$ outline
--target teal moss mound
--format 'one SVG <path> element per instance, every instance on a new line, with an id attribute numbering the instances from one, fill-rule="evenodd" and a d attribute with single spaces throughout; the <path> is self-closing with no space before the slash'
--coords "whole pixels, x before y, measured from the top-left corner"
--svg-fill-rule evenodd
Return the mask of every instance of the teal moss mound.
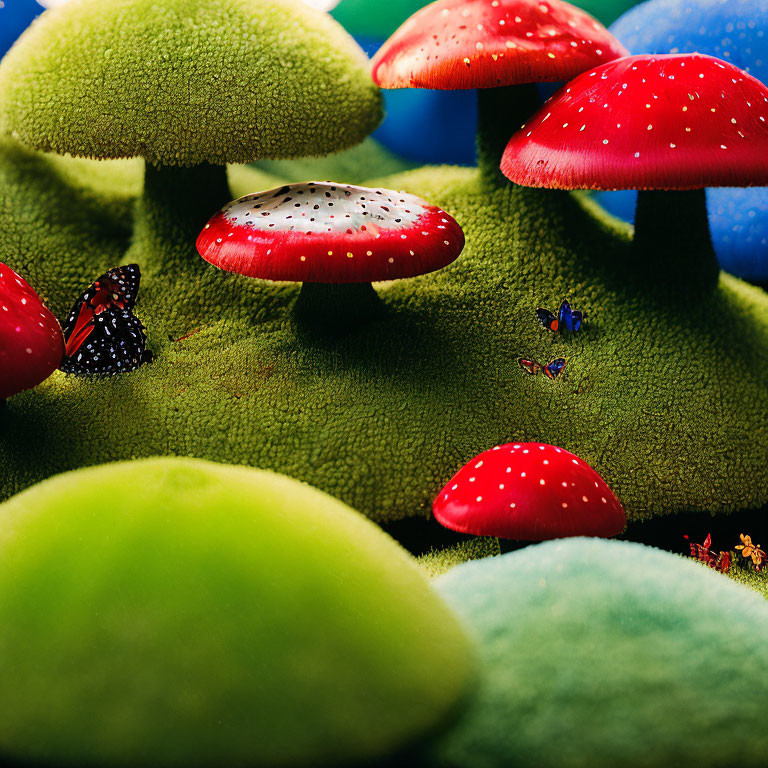
<path id="1" fill-rule="evenodd" d="M 0 506 L 0 753 L 25 763 L 103 766 L 337 765 L 378 757 L 404 746 L 440 724 L 467 686 L 470 667 L 467 641 L 455 618 L 432 590 L 413 559 L 375 526 L 331 497 L 280 475 L 186 459 L 155 459 L 100 467 L 57 477 Z"/>
<path id="2" fill-rule="evenodd" d="M 767 750 L 768 672 L 768 605 L 762 597 L 717 574 L 678 557 L 635 544 L 581 539 L 548 543 L 516 553 L 462 565 L 436 581 L 439 590 L 474 630 L 480 641 L 484 670 L 480 693 L 464 719 L 433 751 L 433 764 L 463 768 L 497 768 L 502 765 L 571 768 L 695 766 L 765 766 Z"/>
<path id="3" fill-rule="evenodd" d="M 299 286 L 261 282 L 222 273 L 201 261 L 192 243 L 164 248 L 136 243 L 129 255 L 141 264 L 143 279 L 136 310 L 147 329 L 155 360 L 134 373 L 108 378 L 76 378 L 57 373 L 39 388 L 10 399 L 0 413 L 0 496 L 7 496 L 54 473 L 107 461 L 172 453 L 272 469 L 312 483 L 380 522 L 429 514 L 432 499 L 459 467 L 484 449 L 515 439 L 556 444 L 581 456 L 603 476 L 624 504 L 630 521 L 681 511 L 719 512 L 762 507 L 768 500 L 768 295 L 723 274 L 717 287 L 700 287 L 694 270 L 688 283 L 673 282 L 659 269 L 650 279 L 633 261 L 628 231 L 573 194 L 487 185 L 474 169 L 428 168 L 381 180 L 446 208 L 465 229 L 468 246 L 453 266 L 431 275 L 376 287 L 389 311 L 381 321 L 354 328 L 343 339 L 307 339 L 296 334 L 289 317 Z M 78 294 L 105 269 L 126 262 L 132 227 L 131 204 L 141 188 L 141 165 L 125 162 L 100 164 L 32 154 L 0 144 L 0 259 L 24 275 L 62 319 Z M 556 308 L 565 296 L 588 317 L 583 331 L 574 339 L 552 335 L 536 322 L 535 307 Z M 229 171 L 234 195 L 274 187 L 276 178 L 237 166 Z M 521 355 L 546 362 L 562 355 L 569 363 L 558 381 L 527 375 L 517 363 Z"/>

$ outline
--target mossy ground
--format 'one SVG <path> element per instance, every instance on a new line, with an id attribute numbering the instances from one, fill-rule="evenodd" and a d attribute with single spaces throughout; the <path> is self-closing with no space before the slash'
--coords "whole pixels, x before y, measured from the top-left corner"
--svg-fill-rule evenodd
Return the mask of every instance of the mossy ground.
<path id="1" fill-rule="evenodd" d="M 749 587 L 768 599 L 768 572 L 764 570 L 760 572 L 738 568 L 732 568 L 727 575 L 734 580 Z"/>
<path id="2" fill-rule="evenodd" d="M 39 388 L 10 399 L 0 417 L 0 495 L 4 497 L 59 471 L 113 460 L 161 454 L 189 455 L 277 470 L 319 486 L 381 523 L 428 514 L 433 496 L 461 465 L 484 448 L 513 439 L 552 442 L 580 455 L 604 476 L 635 520 L 682 511 L 724 512 L 760 507 L 768 503 L 768 296 L 724 274 L 716 288 L 665 284 L 663 272 L 644 284 L 632 264 L 628 232 L 574 194 L 489 185 L 473 169 L 427 168 L 385 178 L 381 183 L 418 194 L 450 211 L 465 229 L 468 245 L 457 263 L 433 275 L 377 286 L 389 310 L 386 317 L 335 340 L 297 335 L 289 316 L 299 286 L 267 283 L 223 274 L 203 262 L 190 244 L 134 244 L 127 256 L 140 262 L 144 277 L 136 311 L 146 326 L 155 361 L 134 373 L 102 380 L 55 375 Z M 124 262 L 131 238 L 133 197 L 141 187 L 140 164 L 99 164 L 35 155 L 5 144 L 0 151 L 0 259 L 25 275 L 62 318 L 81 289 L 105 269 Z M 587 315 L 586 327 L 576 340 L 552 335 L 536 323 L 536 306 L 556 307 L 565 296 Z M 235 167 L 230 174 L 233 195 L 279 184 L 276 174 Z M 560 380 L 528 376 L 516 362 L 521 355 L 545 362 L 562 355 L 569 363 Z M 362 181 L 350 171 L 337 181 Z"/>
<path id="3" fill-rule="evenodd" d="M 465 562 L 500 555 L 501 551 L 498 539 L 490 537 L 477 537 L 443 549 L 434 549 L 418 558 L 420 564 L 430 577 L 434 578 Z"/>

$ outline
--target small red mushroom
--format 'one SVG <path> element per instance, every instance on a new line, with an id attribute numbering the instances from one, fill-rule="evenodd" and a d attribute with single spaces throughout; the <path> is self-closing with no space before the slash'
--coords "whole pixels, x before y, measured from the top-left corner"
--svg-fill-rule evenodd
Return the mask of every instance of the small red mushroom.
<path id="1" fill-rule="evenodd" d="M 501 162 L 501 171 L 516 184 L 557 189 L 639 189 L 635 240 L 637 252 L 651 274 L 659 274 L 677 262 L 681 279 L 705 277 L 710 283 L 719 272 L 709 234 L 705 187 L 768 185 L 768 87 L 725 61 L 698 54 L 632 56 L 611 62 L 579 76 L 558 92 L 509 142 Z M 680 259 L 691 258 L 691 264 L 680 263 Z M 702 251 L 709 261 L 702 262 Z"/>
<path id="2" fill-rule="evenodd" d="M 612 537 L 624 531 L 626 519 L 621 505 L 600 475 L 576 455 L 557 447 L 538 443 L 510 443 L 487 450 L 470 461 L 448 482 L 433 503 L 434 517 L 445 527 L 463 533 L 522 541 L 539 541 L 576 536 Z"/>
<path id="3" fill-rule="evenodd" d="M 203 258 L 221 269 L 260 279 L 303 283 L 296 309 L 299 315 L 315 324 L 331 322 L 336 325 L 362 320 L 378 306 L 379 300 L 370 283 L 421 275 L 442 268 L 455 260 L 464 248 L 463 230 L 448 213 L 411 194 L 385 189 L 375 189 L 329 182 L 304 182 L 246 196 L 229 204 L 212 218 L 198 238 L 197 248 Z"/>
<path id="4" fill-rule="evenodd" d="M 20 392 L 36 386 L 47 378 L 61 363 L 64 353 L 63 335 L 59 323 L 24 279 L 8 266 L 0 262 L 0 401 Z"/>
<path id="5" fill-rule="evenodd" d="M 497 175 L 502 150 L 511 131 L 516 130 L 541 103 L 534 83 L 568 80 L 583 71 L 629 53 L 601 23 L 582 10 L 561 0 L 437 0 L 414 14 L 390 37 L 373 58 L 373 79 L 382 88 L 478 89 L 479 105 L 478 149 L 480 165 Z"/>

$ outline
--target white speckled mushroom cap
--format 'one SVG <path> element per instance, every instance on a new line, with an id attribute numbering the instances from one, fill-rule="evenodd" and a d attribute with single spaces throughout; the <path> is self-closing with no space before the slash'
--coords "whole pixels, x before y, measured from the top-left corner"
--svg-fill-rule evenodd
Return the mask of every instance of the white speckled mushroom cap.
<path id="1" fill-rule="evenodd" d="M 456 259 L 464 246 L 464 235 L 458 223 L 446 212 L 409 193 L 326 182 L 307 182 L 289 185 L 241 198 L 228 205 L 211 219 L 197 240 L 198 251 L 207 261 L 225 270 L 268 280 L 325 283 L 362 283 L 416 276 L 442 268 Z"/>

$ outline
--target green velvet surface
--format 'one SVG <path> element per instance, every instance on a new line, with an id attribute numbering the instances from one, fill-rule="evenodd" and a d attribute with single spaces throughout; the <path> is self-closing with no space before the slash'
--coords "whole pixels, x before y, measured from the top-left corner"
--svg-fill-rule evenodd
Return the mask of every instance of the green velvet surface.
<path id="1" fill-rule="evenodd" d="M 447 768 L 497 768 L 501 766 L 536 766 L 540 768 L 645 768 L 684 765 L 704 768 L 735 764 L 763 768 L 768 750 L 768 730 L 764 727 L 768 703 L 768 646 L 768 605 L 760 596 L 691 561 L 638 544 L 578 539 L 548 543 L 498 557 L 461 565 L 435 581 L 436 586 L 472 629 L 481 646 L 482 679 L 479 692 L 463 718 L 431 751 L 429 764 Z"/>
<path id="2" fill-rule="evenodd" d="M 591 204 L 570 193 L 485 185 L 473 169 L 429 168 L 383 179 L 381 183 L 417 194 L 451 212 L 465 229 L 468 246 L 454 265 L 432 275 L 376 286 L 389 314 L 336 339 L 309 339 L 296 334 L 289 317 L 299 286 L 267 283 L 222 273 L 201 261 L 191 241 L 132 238 L 131 195 L 142 186 L 137 163 L 122 163 L 96 174 L 91 163 L 34 155 L 6 144 L 0 150 L 0 260 L 23 273 L 61 318 L 82 289 L 103 270 L 130 259 L 140 263 L 144 276 L 136 311 L 145 324 L 155 360 L 134 373 L 110 378 L 76 378 L 57 373 L 39 388 L 10 399 L 0 414 L 0 495 L 6 496 L 59 471 L 109 460 L 170 453 L 274 469 L 321 487 L 379 522 L 428 514 L 433 497 L 463 463 L 490 446 L 512 440 L 551 442 L 579 455 L 602 475 L 624 503 L 630 521 L 686 510 L 717 513 L 763 506 L 768 500 L 765 458 L 768 451 L 768 298 L 764 292 L 723 274 L 715 290 L 692 278 L 683 286 L 658 273 L 650 284 L 630 245 L 628 228 L 600 214 Z M 536 323 L 536 306 L 555 308 L 566 295 L 587 317 L 585 328 L 575 340 L 552 335 Z M 519 355 L 546 361 L 562 355 L 569 362 L 560 380 L 528 376 L 516 362 Z M 268 187 L 275 178 L 244 167 L 231 172 L 232 195 Z"/>
<path id="3" fill-rule="evenodd" d="M 341 0 L 331 13 L 352 35 L 384 40 L 388 37 L 408 18 L 429 3 L 425 0 L 394 0 L 373 4 L 368 0 Z"/>
<path id="4" fill-rule="evenodd" d="M 428 4 L 428 0 L 392 0 L 374 3 L 370 0 L 341 0 L 331 13 L 351 34 L 381 39 L 386 39 L 409 17 Z M 638 0 L 576 0 L 572 4 L 584 9 L 606 25 L 610 24 L 624 12 L 637 4 Z"/>
<path id="5" fill-rule="evenodd" d="M 88 157 L 109 158 L 140 156 L 158 165 L 190 165 L 320 155 L 356 144 L 368 135 L 381 119 L 381 96 L 371 80 L 366 56 L 336 21 L 296 0 L 132 0 L 74 0 L 44 13 L 18 41 L 0 65 L 0 130 L 37 149 Z"/>
<path id="6" fill-rule="evenodd" d="M 279 475 L 194 460 L 166 458 L 104 466 L 63 475 L 35 487 L 0 506 L 0 755 L 26 763 L 83 766 L 336 766 L 385 756 L 436 730 L 453 711 L 469 684 L 473 666 L 468 641 L 456 618 L 434 592 L 414 560 L 377 527 L 330 496 Z"/>
<path id="7" fill-rule="evenodd" d="M 361 183 L 376 176 L 389 175 L 415 169 L 415 164 L 397 156 L 373 139 L 368 138 L 356 146 L 336 154 L 318 158 L 303 158 L 261 161 L 254 166 L 259 170 L 276 177 L 287 183 L 311 180 L 322 181 L 343 178 L 349 183 Z"/>

